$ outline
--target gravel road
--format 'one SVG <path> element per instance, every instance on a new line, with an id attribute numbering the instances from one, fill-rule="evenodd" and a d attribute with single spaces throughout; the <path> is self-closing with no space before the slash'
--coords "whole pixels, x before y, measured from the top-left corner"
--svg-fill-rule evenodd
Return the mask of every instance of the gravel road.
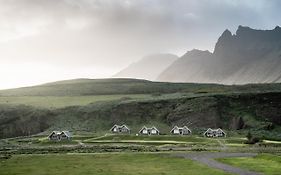
<path id="1" fill-rule="evenodd" d="M 219 162 L 213 159 L 219 158 L 236 157 L 252 157 L 258 155 L 254 153 L 229 153 L 221 152 L 217 152 L 215 153 L 179 153 L 173 154 L 173 156 L 182 157 L 194 160 L 207 165 L 210 167 L 220 169 L 226 172 L 233 173 L 241 175 L 261 175 L 261 173 L 259 173 L 242 169 L 225 164 Z"/>

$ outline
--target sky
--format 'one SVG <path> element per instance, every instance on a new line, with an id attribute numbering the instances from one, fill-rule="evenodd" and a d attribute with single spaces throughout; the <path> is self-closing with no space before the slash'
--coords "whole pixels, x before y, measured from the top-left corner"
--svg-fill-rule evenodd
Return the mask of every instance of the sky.
<path id="1" fill-rule="evenodd" d="M 194 48 L 213 51 L 216 41 L 224 30 L 228 29 L 234 33 L 239 25 L 247 26 L 257 29 L 272 29 L 281 23 L 281 1 L 277 0 L 0 0 L 0 89 L 14 88 L 39 84 L 58 80 L 78 78 L 106 78 L 111 76 L 146 55 L 157 53 L 172 53 L 181 56 L 187 51 Z"/>

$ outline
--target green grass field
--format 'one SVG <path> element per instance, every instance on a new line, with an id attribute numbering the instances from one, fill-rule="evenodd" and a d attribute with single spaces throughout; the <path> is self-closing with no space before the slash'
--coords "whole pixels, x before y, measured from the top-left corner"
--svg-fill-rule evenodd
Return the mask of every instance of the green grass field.
<path id="1" fill-rule="evenodd" d="M 219 170 L 213 169 L 206 166 L 187 159 L 170 157 L 165 154 L 144 154 L 124 153 L 122 154 L 87 154 L 82 155 L 74 154 L 70 155 L 64 154 L 38 155 L 17 155 L 7 160 L 2 160 L 0 163 L 0 174 L 3 175 L 18 174 L 41 175 L 65 175 L 80 174 L 87 175 L 85 174 L 106 175 L 151 175 L 149 174 L 158 175 L 184 175 L 188 174 L 197 175 L 221 175 L 228 174 Z"/>
<path id="2" fill-rule="evenodd" d="M 252 158 L 240 157 L 242 158 L 229 158 L 217 159 L 220 161 L 224 163 L 228 164 L 245 169 L 249 169 L 250 170 L 264 173 L 266 175 L 280 175 L 281 171 L 281 156 L 279 155 L 265 154 L 261 154 L 257 156 Z"/>
<path id="3" fill-rule="evenodd" d="M 204 138 L 205 137 L 189 136 L 180 136 L 174 135 L 176 136 L 170 135 L 160 135 L 150 136 L 146 136 L 138 135 L 140 136 L 130 135 L 107 135 L 109 136 L 100 137 L 87 140 L 88 141 L 106 140 L 134 140 L 151 141 L 173 141 L 190 142 L 203 142 L 208 140 L 212 141 L 212 139 Z"/>
<path id="4" fill-rule="evenodd" d="M 0 104 L 7 105 L 27 105 L 36 107 L 51 108 L 61 108 L 69 106 L 82 106 L 97 102 L 106 102 L 118 100 L 125 101 L 135 100 L 142 101 L 147 101 L 160 100 L 171 99 L 186 98 L 186 97 L 190 98 L 195 97 L 205 96 L 208 94 L 204 94 L 182 93 L 169 93 L 167 94 L 156 95 L 152 94 L 124 94 L 102 95 L 88 95 L 82 96 L 84 95 L 74 96 L 0 96 Z"/>
<path id="5" fill-rule="evenodd" d="M 69 106 L 81 106 L 100 101 L 111 101 L 121 99 L 144 99 L 149 97 L 152 95 L 146 94 L 133 94 L 131 95 L 104 95 L 82 96 L 12 96 L 0 97 L 0 104 L 18 105 L 22 104 L 27 105 L 38 107 L 51 108 L 59 108 Z"/>
<path id="6" fill-rule="evenodd" d="M 161 135 L 153 136 L 145 136 L 139 135 L 141 136 L 129 135 L 107 135 L 103 136 L 93 135 L 74 135 L 70 141 L 63 141 L 57 142 L 48 140 L 47 135 L 46 135 L 39 137 L 40 136 L 34 137 L 24 138 L 8 139 L 9 142 L 15 144 L 21 144 L 21 145 L 25 144 L 37 146 L 55 146 L 72 145 L 76 145 L 80 143 L 91 144 L 104 144 L 108 145 L 112 144 L 135 145 L 164 145 L 168 144 L 175 145 L 179 144 L 184 145 L 197 145 L 201 146 L 208 145 L 219 146 L 217 139 L 194 136 Z M 224 140 L 223 138 L 219 140 Z"/>

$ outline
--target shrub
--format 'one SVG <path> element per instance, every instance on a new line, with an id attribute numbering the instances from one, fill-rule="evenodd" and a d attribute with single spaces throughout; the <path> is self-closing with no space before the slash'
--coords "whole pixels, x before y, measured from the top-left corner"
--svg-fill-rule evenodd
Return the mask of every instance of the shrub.
<path id="1" fill-rule="evenodd" d="M 245 144 L 254 144 L 260 142 L 260 139 L 258 137 L 254 137 L 251 133 L 250 130 L 246 136 L 247 140 L 246 142 L 245 140 Z"/>

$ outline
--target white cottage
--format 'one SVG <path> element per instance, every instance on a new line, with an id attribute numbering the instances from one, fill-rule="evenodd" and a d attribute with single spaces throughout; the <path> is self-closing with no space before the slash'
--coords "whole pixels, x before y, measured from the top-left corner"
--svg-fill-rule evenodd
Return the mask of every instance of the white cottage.
<path id="1" fill-rule="evenodd" d="M 70 132 L 68 131 L 52 131 L 50 135 L 48 136 L 49 140 L 56 141 L 66 140 L 70 140 L 72 136 Z"/>
<path id="2" fill-rule="evenodd" d="M 172 130 L 169 132 L 175 135 L 187 135 L 191 134 L 191 130 L 186 126 L 181 127 L 175 126 L 174 126 Z"/>
<path id="3" fill-rule="evenodd" d="M 116 134 L 120 133 L 125 134 L 130 134 L 130 130 L 128 126 L 126 125 L 120 125 L 122 126 L 118 125 L 115 124 L 110 130 L 112 133 L 116 133 Z"/>
<path id="4" fill-rule="evenodd" d="M 139 132 L 141 135 L 159 135 L 160 133 L 160 131 L 154 126 L 150 128 L 149 128 L 145 126 L 143 126 Z"/>
<path id="5" fill-rule="evenodd" d="M 226 134 L 221 128 L 215 129 L 208 128 L 206 132 L 205 131 L 203 135 L 207 137 L 226 137 Z"/>

